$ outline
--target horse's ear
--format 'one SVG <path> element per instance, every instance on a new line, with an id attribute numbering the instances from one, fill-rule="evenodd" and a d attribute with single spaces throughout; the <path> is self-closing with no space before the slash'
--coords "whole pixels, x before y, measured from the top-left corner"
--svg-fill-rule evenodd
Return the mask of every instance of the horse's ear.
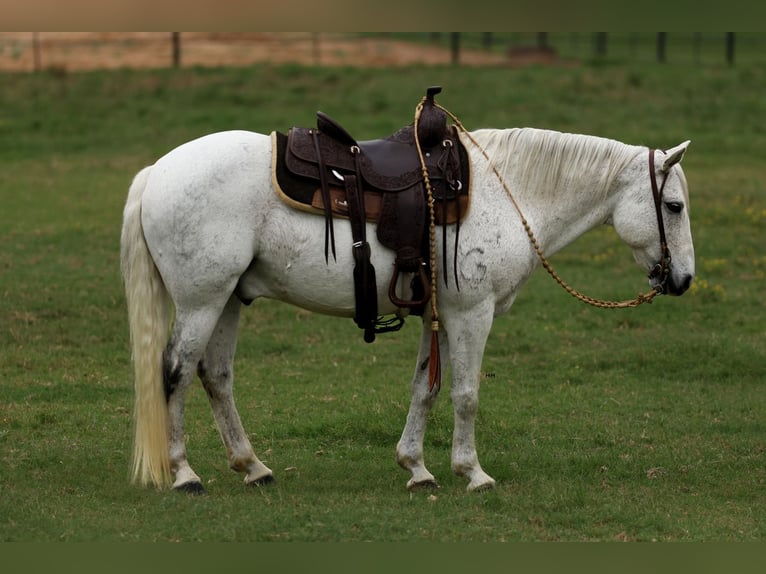
<path id="1" fill-rule="evenodd" d="M 661 170 L 664 172 L 668 172 L 672 166 L 678 163 L 682 160 L 687 148 L 690 143 L 690 139 L 667 151 Z"/>

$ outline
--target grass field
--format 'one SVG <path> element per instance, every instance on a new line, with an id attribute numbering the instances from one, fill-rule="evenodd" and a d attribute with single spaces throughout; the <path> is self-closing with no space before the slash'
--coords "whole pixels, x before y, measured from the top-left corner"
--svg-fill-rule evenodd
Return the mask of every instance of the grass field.
<path id="1" fill-rule="evenodd" d="M 586 540 L 672 541 L 763 540 L 766 533 L 766 324 L 764 316 L 766 194 L 765 67 L 610 65 L 511 69 L 417 68 L 390 70 L 312 69 L 300 66 L 0 76 L 0 541 L 477 541 Z M 339 119 L 361 139 L 377 137 L 409 122 L 426 85 L 444 85 L 440 101 L 470 128 L 533 126 L 612 137 L 630 143 L 667 147 L 692 139 L 684 165 L 690 185 L 698 277 L 689 294 L 631 311 L 601 311 L 578 304 L 539 271 L 508 315 L 496 320 L 485 357 L 477 441 L 484 468 L 499 481 L 494 491 L 469 495 L 448 468 L 453 415 L 446 392 L 431 417 L 425 455 L 443 488 L 432 493 L 407 493 L 405 473 L 394 463 L 394 448 L 404 423 L 419 331 L 416 321 L 368 346 L 352 323 L 261 300 L 244 313 L 236 369 L 238 406 L 257 453 L 276 471 L 275 486 L 247 490 L 230 470 L 202 388 L 190 392 L 186 431 L 190 459 L 210 493 L 202 498 L 138 488 L 128 483 L 132 394 L 127 324 L 118 261 L 121 210 L 134 172 L 184 141 L 214 131 L 239 127 L 262 132 L 312 124 L 318 108 Z M 552 259 L 560 272 L 574 286 L 598 297 L 626 298 L 646 289 L 645 278 L 612 232 L 606 229 L 591 233 Z"/>

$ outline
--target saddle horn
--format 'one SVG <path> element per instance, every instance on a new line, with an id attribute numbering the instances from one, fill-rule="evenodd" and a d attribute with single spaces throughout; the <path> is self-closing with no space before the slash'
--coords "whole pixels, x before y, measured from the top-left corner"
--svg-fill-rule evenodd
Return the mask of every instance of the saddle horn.
<path id="1" fill-rule="evenodd" d="M 445 112 L 435 106 L 434 96 L 442 91 L 441 86 L 432 86 L 427 89 L 425 98 L 418 122 L 418 139 L 422 148 L 431 148 L 439 144 L 444 137 L 447 129 L 447 116 Z"/>

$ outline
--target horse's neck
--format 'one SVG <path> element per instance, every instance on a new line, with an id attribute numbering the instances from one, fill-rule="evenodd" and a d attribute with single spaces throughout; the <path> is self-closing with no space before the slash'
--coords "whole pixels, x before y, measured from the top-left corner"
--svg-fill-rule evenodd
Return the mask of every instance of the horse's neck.
<path id="1" fill-rule="evenodd" d="M 525 128 L 518 130 L 482 130 L 473 133 L 477 140 L 485 149 L 505 181 L 509 192 L 513 195 L 536 236 L 547 253 L 551 254 L 567 245 L 584 233 L 607 221 L 611 212 L 614 199 L 608 195 L 617 176 L 630 162 L 640 148 L 601 138 Z"/>
<path id="2" fill-rule="evenodd" d="M 566 193 L 562 191 L 551 196 L 528 194 L 521 200 L 523 213 L 545 252 L 551 255 L 570 244 L 583 234 L 604 223 L 608 220 L 612 210 L 612 203 L 598 193 Z"/>

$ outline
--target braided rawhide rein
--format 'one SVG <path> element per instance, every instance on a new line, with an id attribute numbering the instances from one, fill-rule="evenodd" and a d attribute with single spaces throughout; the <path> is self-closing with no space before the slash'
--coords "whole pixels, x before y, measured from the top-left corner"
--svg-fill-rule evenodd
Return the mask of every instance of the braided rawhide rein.
<path id="1" fill-rule="evenodd" d="M 418 133 L 418 124 L 424 104 L 428 96 L 424 96 L 416 108 L 414 122 L 414 133 L 416 148 L 421 164 L 422 171 L 427 193 L 427 199 L 429 211 L 430 264 L 431 282 L 431 337 L 429 361 L 429 392 L 435 387 L 440 390 L 441 382 L 441 364 L 438 340 L 439 323 L 438 319 L 437 286 L 436 245 L 434 199 L 428 171 L 421 148 Z M 452 117 L 451 113 L 444 111 Z"/>

